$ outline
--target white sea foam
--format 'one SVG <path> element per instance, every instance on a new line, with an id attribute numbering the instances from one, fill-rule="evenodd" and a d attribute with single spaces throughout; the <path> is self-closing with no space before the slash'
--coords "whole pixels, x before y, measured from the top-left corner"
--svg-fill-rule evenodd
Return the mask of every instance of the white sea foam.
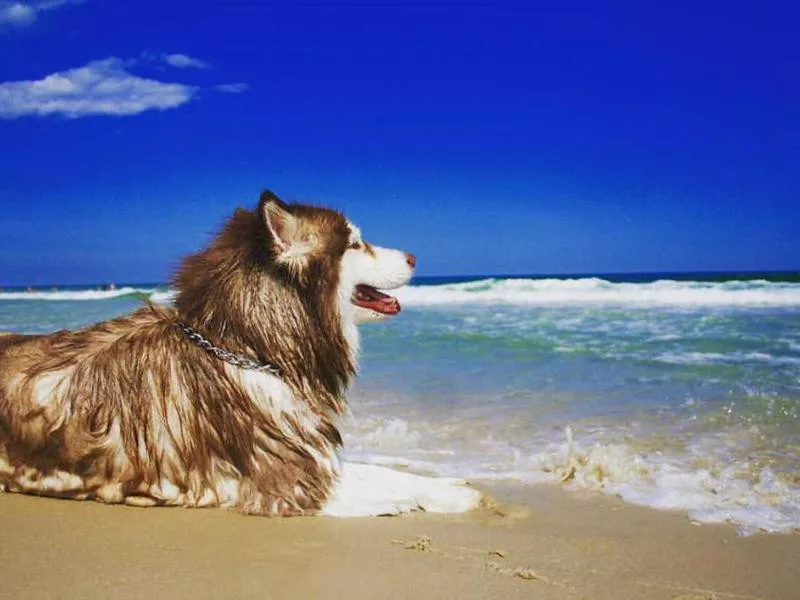
<path id="1" fill-rule="evenodd" d="M 661 450 L 644 452 L 624 443 L 574 440 L 569 427 L 561 440 L 542 438 L 524 443 L 488 433 L 479 439 L 454 441 L 452 424 L 435 424 L 429 421 L 413 426 L 400 419 L 370 420 L 348 433 L 346 446 L 349 457 L 364 462 L 388 466 L 403 466 L 419 472 L 462 477 L 475 481 L 514 481 L 526 484 L 546 483 L 563 485 L 570 489 L 587 489 L 618 496 L 626 502 L 664 509 L 685 511 L 692 520 L 703 523 L 731 522 L 743 535 L 758 531 L 789 532 L 800 530 L 800 487 L 768 468 L 759 467 L 745 460 L 736 460 L 727 451 L 732 447 L 717 435 L 698 440 L 683 452 Z M 441 450 L 448 444 L 453 444 L 449 452 Z"/>
<path id="2" fill-rule="evenodd" d="M 410 286 L 397 291 L 396 295 L 407 305 L 434 305 L 488 303 L 505 303 L 537 305 L 599 304 L 649 306 L 800 306 L 800 284 L 763 281 L 765 280 L 713 282 L 661 280 L 648 283 L 615 283 L 599 278 L 575 279 L 489 279 L 473 282 L 427 286 Z"/>
<path id="3" fill-rule="evenodd" d="M 177 292 L 173 290 L 169 290 L 165 291 L 157 291 L 153 292 L 150 296 L 150 300 L 157 303 L 171 303 L 175 299 Z"/>
<path id="4" fill-rule="evenodd" d="M 0 300 L 26 300 L 31 301 L 35 300 L 52 301 L 88 301 L 107 300 L 127 296 L 131 296 L 139 294 L 149 297 L 160 293 L 153 289 L 126 287 L 128 286 L 112 290 L 80 290 L 26 291 L 0 292 Z"/>
<path id="5" fill-rule="evenodd" d="M 758 531 L 787 532 L 800 529 L 800 489 L 779 477 L 769 468 L 760 469 L 746 462 L 732 461 L 719 461 L 708 455 L 701 457 L 707 466 L 694 468 L 686 458 L 661 452 L 646 455 L 636 452 L 625 444 L 596 444 L 583 448 L 574 443 L 568 429 L 566 444 L 531 457 L 547 481 L 563 481 L 570 487 L 595 490 L 616 495 L 627 502 L 661 509 L 684 510 L 695 521 L 708 523 L 732 522 L 744 535 Z"/>
<path id="6" fill-rule="evenodd" d="M 800 283 L 772 282 L 764 280 L 713 282 L 662 280 L 646 283 L 616 283 L 598 278 L 552 279 L 487 279 L 462 283 L 434 285 L 411 285 L 394 292 L 408 306 L 430 305 L 502 303 L 536 305 L 602 304 L 640 306 L 711 306 L 800 306 Z M 11 291 L 0 293 L 0 300 L 105 300 L 140 293 L 157 302 L 172 302 L 175 291 L 143 288 L 124 287 L 116 290 Z"/>
<path id="7" fill-rule="evenodd" d="M 659 356 L 655 360 L 666 363 L 675 364 L 730 364 L 760 362 L 778 366 L 780 365 L 795 366 L 800 365 L 800 358 L 789 356 L 775 356 L 771 354 L 762 352 L 733 352 L 725 354 L 706 352 L 688 352 L 684 353 L 665 353 Z"/>

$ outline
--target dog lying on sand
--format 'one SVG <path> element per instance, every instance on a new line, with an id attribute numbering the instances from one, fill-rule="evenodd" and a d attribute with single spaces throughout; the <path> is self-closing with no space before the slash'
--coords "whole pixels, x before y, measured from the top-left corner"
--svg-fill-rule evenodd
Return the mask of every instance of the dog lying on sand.
<path id="1" fill-rule="evenodd" d="M 337 211 L 285 202 L 265 191 L 255 211 L 238 209 L 207 249 L 186 258 L 173 279 L 177 293 L 173 309 L 150 304 L 130 314 L 77 331 L 61 331 L 47 335 L 0 335 L 0 490 L 141 506 L 234 507 L 247 514 L 288 516 L 305 514 L 362 515 L 394 513 L 410 509 L 461 511 L 476 506 L 480 495 L 457 480 L 425 478 L 367 465 L 341 465 L 338 456 L 342 443 L 337 423 L 346 408 L 345 392 L 357 369 L 358 323 L 392 317 L 402 310 L 397 299 L 382 292 L 408 284 L 417 261 L 413 255 L 372 245 L 362 240 L 359 229 Z"/>

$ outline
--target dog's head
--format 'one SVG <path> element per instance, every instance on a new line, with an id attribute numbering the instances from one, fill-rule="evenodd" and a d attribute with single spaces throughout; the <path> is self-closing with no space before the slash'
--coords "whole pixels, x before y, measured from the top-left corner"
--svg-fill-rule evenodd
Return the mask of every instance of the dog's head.
<path id="1" fill-rule="evenodd" d="M 346 321 L 357 323 L 382 320 L 397 314 L 401 311 L 399 300 L 381 290 L 391 290 L 407 284 L 411 279 L 416 263 L 414 255 L 402 251 L 375 246 L 362 239 L 360 229 L 339 213 L 328 209 L 296 204 L 286 204 L 271 192 L 266 191 L 261 194 L 259 210 L 269 235 L 273 265 L 282 271 L 287 279 L 298 286 L 314 288 L 318 284 L 335 283 L 341 312 Z"/>

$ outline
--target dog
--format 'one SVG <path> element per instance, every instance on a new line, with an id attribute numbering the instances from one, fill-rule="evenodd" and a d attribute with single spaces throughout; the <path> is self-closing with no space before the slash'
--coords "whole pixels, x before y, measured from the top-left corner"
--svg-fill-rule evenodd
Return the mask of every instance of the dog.
<path id="1" fill-rule="evenodd" d="M 357 371 L 358 323 L 391 319 L 402 310 L 397 298 L 384 293 L 409 283 L 417 263 L 413 254 L 375 246 L 363 240 L 359 229 L 339 212 L 325 208 L 286 203 L 265 190 L 255 210 L 237 209 L 208 248 L 185 259 L 172 280 L 176 291 L 173 308 L 149 303 L 135 312 L 79 330 L 40 335 L 0 335 L 0 491 L 141 506 L 230 507 L 247 514 L 271 516 L 389 514 L 409 509 L 467 510 L 477 503 L 477 493 L 457 480 L 436 480 L 360 464 L 344 470 L 338 456 L 343 443 L 338 424 L 347 407 L 345 392 Z"/>

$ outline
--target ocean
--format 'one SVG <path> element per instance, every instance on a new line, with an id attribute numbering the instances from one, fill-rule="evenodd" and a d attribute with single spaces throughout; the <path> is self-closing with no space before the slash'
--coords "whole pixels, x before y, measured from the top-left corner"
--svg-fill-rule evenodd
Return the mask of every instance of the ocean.
<path id="1" fill-rule="evenodd" d="M 617 495 L 626 502 L 683 511 L 697 523 L 731 522 L 744 534 L 765 531 L 786 533 L 800 530 L 800 275 L 794 273 L 706 274 L 699 273 L 552 277 L 484 277 L 418 278 L 397 293 L 404 311 L 391 321 L 363 326 L 361 374 L 351 393 L 351 412 L 345 423 L 346 459 L 406 468 L 419 473 L 462 477 L 479 483 L 550 484 Z M 132 310 L 145 298 L 168 303 L 173 293 L 163 285 L 136 285 L 105 292 L 90 286 L 34 291 L 6 289 L 0 293 L 0 329 L 37 333 L 79 327 Z"/>

